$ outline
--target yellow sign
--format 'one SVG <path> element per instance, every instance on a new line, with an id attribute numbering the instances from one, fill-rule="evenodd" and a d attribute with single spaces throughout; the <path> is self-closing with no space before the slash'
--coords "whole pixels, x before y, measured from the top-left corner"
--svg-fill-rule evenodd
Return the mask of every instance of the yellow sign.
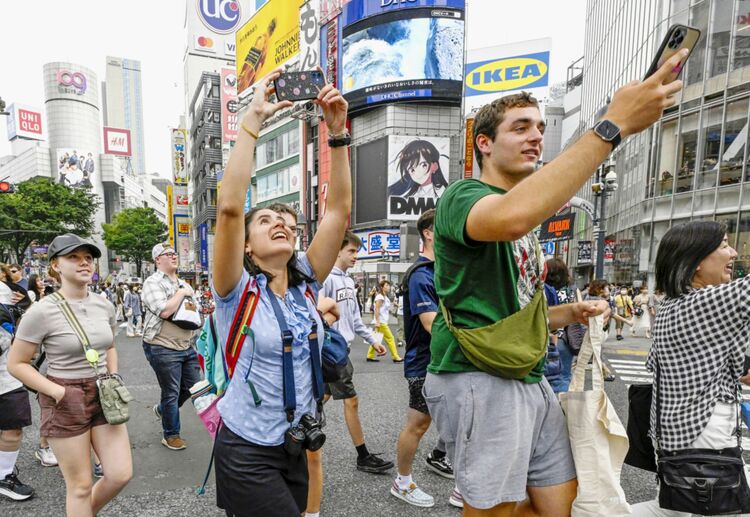
<path id="1" fill-rule="evenodd" d="M 547 85 L 548 59 L 548 52 L 534 55 L 539 57 L 522 56 L 481 63 L 467 65 L 466 74 L 466 95 L 473 95 L 514 90 L 526 87 L 532 88 Z"/>
<path id="2" fill-rule="evenodd" d="M 276 68 L 282 65 L 299 52 L 299 6 L 304 2 L 294 2 L 294 0 L 270 0 L 249 20 L 235 33 L 236 41 L 237 91 L 241 94 L 259 80 Z M 288 5 L 295 3 L 297 7 L 291 9 Z"/>
<path id="3" fill-rule="evenodd" d="M 167 208 L 168 212 L 167 216 L 168 220 L 168 230 L 169 242 L 170 246 L 174 249 L 175 244 L 174 239 L 174 221 L 173 214 L 174 216 L 173 205 L 173 185 L 167 185 Z"/>

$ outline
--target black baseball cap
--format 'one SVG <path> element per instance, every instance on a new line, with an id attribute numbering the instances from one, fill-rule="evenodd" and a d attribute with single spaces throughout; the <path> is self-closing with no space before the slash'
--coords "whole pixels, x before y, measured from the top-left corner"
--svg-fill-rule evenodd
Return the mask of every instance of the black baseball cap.
<path id="1" fill-rule="evenodd" d="M 48 261 L 57 256 L 64 256 L 79 248 L 85 248 L 92 253 L 93 258 L 101 258 L 101 251 L 97 246 L 72 233 L 68 233 L 55 238 L 49 246 L 47 256 L 48 254 Z"/>

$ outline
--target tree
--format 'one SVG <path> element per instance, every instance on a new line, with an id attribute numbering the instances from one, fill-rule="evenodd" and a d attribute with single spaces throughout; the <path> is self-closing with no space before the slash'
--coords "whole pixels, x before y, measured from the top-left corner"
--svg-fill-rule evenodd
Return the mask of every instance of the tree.
<path id="1" fill-rule="evenodd" d="M 15 185 L 15 192 L 11 194 L 0 194 L 0 260 L 21 262 L 24 253 L 33 240 L 41 244 L 47 244 L 58 235 L 66 233 L 74 233 L 82 237 L 89 237 L 95 229 L 94 215 L 101 204 L 97 195 L 86 189 L 73 189 L 54 182 L 48 178 L 35 178 Z"/>
<path id="2" fill-rule="evenodd" d="M 104 241 L 107 247 L 123 257 L 128 261 L 135 262 L 139 277 L 141 274 L 142 261 L 151 259 L 151 250 L 157 244 L 165 241 L 167 237 L 167 226 L 159 220 L 153 208 L 129 208 L 118 213 L 111 224 L 102 223 Z"/>

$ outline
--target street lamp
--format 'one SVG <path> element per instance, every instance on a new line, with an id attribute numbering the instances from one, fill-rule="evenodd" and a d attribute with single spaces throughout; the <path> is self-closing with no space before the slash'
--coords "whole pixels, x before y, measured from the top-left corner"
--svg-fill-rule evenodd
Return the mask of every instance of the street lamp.
<path id="1" fill-rule="evenodd" d="M 604 250 L 606 230 L 606 198 L 618 188 L 617 177 L 615 170 L 615 161 L 609 160 L 601 165 L 597 170 L 597 180 L 592 186 L 593 195 L 598 198 L 599 203 L 594 204 L 597 208 L 594 222 L 597 235 L 597 252 L 595 274 L 595 279 L 602 279 L 604 276 Z"/>

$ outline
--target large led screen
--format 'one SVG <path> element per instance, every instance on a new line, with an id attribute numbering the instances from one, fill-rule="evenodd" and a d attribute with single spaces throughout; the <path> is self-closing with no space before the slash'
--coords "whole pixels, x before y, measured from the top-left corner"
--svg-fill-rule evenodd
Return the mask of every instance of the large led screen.
<path id="1" fill-rule="evenodd" d="M 462 92 L 464 52 L 464 11 L 451 9 L 416 8 L 396 11 L 363 19 L 344 28 L 341 49 L 342 70 L 341 81 L 342 91 L 353 109 L 391 101 L 436 101 L 460 105 Z"/>

